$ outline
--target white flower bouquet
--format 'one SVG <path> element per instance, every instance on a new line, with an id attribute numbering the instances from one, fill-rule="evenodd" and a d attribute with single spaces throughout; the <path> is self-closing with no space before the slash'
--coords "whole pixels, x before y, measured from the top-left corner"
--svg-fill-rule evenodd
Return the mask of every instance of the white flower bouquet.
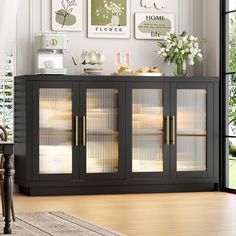
<path id="1" fill-rule="evenodd" d="M 96 15 L 108 19 L 111 15 L 120 16 L 122 15 L 124 11 L 124 7 L 122 3 L 119 1 L 116 2 L 115 0 L 113 1 L 104 0 L 104 3 L 103 8 L 100 8 L 96 10 Z"/>
<path id="2" fill-rule="evenodd" d="M 159 42 L 160 50 L 158 51 L 158 55 L 163 58 L 164 58 L 164 62 L 170 64 L 174 63 L 176 66 L 176 70 L 175 75 L 178 76 L 187 76 L 186 63 L 188 60 L 189 65 L 193 66 L 196 62 L 201 62 L 203 58 L 199 44 L 202 40 L 201 41 L 196 37 L 188 35 L 186 31 L 183 31 L 179 36 L 175 34 L 169 33 L 168 33 L 163 37 L 163 41 Z"/>

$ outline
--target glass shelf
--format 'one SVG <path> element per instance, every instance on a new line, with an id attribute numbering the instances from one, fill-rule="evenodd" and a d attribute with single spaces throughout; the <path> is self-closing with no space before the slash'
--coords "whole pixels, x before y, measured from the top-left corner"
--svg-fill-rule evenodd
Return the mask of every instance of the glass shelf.
<path id="1" fill-rule="evenodd" d="M 206 130 L 189 129 L 188 129 L 178 129 L 177 134 L 179 136 L 206 136 L 207 134 Z"/>
<path id="2" fill-rule="evenodd" d="M 133 128 L 132 133 L 134 135 L 163 135 L 163 130 L 150 128 Z"/>
<path id="3" fill-rule="evenodd" d="M 87 134 L 92 135 L 119 135 L 119 131 L 110 130 L 96 129 L 87 129 Z"/>

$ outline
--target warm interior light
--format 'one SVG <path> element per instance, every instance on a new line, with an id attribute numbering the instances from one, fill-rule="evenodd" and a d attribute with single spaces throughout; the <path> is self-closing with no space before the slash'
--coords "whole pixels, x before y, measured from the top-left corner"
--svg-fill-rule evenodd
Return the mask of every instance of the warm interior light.
<path id="1" fill-rule="evenodd" d="M 158 89 L 133 89 L 132 94 L 132 172 L 163 172 L 163 148 L 162 150 L 163 140 L 162 138 L 163 134 L 163 109 L 162 94 L 162 90 Z"/>
<path id="2" fill-rule="evenodd" d="M 39 98 L 39 170 L 40 174 L 67 174 L 72 173 L 72 93 L 71 89 L 41 88 Z"/>
<path id="3" fill-rule="evenodd" d="M 118 163 L 118 145 L 119 141 L 118 118 L 118 98 L 119 94 L 117 89 L 87 89 L 86 102 L 86 119 L 87 127 L 86 132 L 87 136 L 86 141 L 86 173 L 113 173 L 117 172 L 119 168 Z"/>
<path id="4" fill-rule="evenodd" d="M 177 92 L 177 171 L 205 171 L 207 167 L 206 159 L 207 125 L 206 119 L 207 101 L 207 93 L 205 89 L 178 89 Z"/>

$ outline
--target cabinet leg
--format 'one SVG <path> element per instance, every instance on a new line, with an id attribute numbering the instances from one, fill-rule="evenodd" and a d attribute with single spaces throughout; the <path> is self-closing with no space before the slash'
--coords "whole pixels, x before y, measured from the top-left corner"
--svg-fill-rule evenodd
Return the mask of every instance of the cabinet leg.
<path id="1" fill-rule="evenodd" d="M 219 183 L 215 183 L 214 186 L 214 190 L 216 191 L 220 191 L 220 184 Z"/>

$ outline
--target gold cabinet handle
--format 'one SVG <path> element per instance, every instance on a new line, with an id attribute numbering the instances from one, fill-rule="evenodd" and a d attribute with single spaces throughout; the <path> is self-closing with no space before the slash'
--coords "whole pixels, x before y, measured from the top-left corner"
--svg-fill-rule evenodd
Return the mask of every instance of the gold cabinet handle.
<path id="1" fill-rule="evenodd" d="M 79 144 L 79 135 L 78 132 L 79 134 L 78 128 L 79 130 L 79 120 L 77 114 L 75 117 L 75 146 L 78 146 Z"/>
<path id="2" fill-rule="evenodd" d="M 170 133 L 169 123 L 170 119 L 169 116 L 166 116 L 165 119 L 165 144 L 169 145 L 170 143 L 170 138 L 169 131 Z"/>
<path id="3" fill-rule="evenodd" d="M 83 116 L 83 133 L 82 142 L 83 146 L 86 146 L 86 118 L 87 117 Z"/>
<path id="4" fill-rule="evenodd" d="M 172 116 L 171 119 L 171 125 L 172 123 L 171 127 L 172 125 L 171 130 L 172 135 L 171 140 L 171 144 L 174 145 L 175 145 L 175 116 Z"/>

